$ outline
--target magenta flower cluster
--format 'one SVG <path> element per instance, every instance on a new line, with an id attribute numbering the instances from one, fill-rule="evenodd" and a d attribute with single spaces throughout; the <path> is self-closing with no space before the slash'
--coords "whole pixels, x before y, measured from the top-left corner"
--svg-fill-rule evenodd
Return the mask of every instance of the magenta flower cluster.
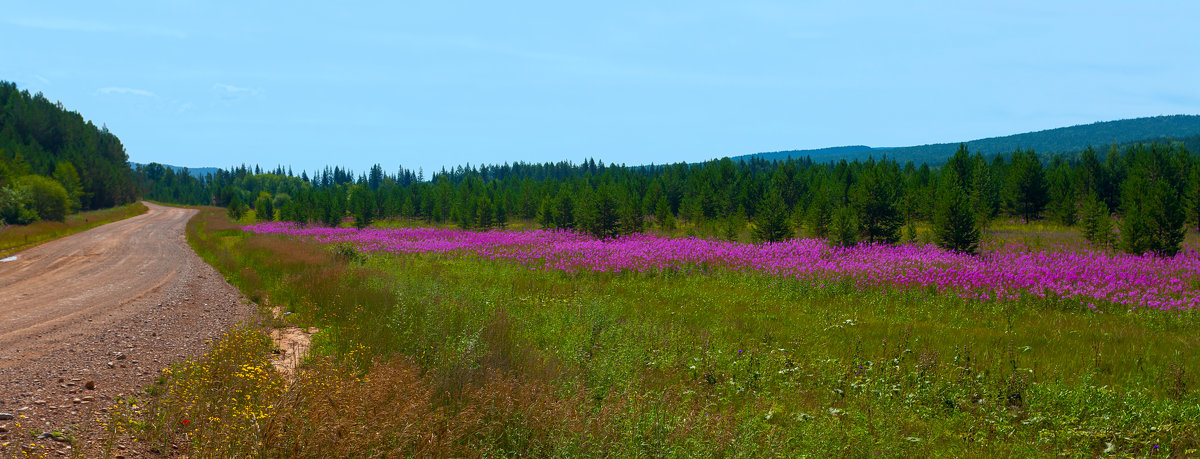
<path id="1" fill-rule="evenodd" d="M 933 289 L 976 299 L 1014 299 L 1025 296 L 1077 299 L 1092 307 L 1096 301 L 1116 303 L 1130 307 L 1169 310 L 1189 309 L 1200 306 L 1200 253 L 1188 250 L 1172 258 L 1111 254 L 1099 251 L 1031 250 L 1012 245 L 990 250 L 978 258 L 943 250 L 931 245 L 861 245 L 854 247 L 832 247 L 818 239 L 800 239 L 757 245 L 690 238 L 676 239 L 637 235 L 602 241 L 577 232 L 544 230 L 479 232 L 431 228 L 363 229 L 304 227 L 284 222 L 269 222 L 243 227 L 248 232 L 296 236 L 324 243 L 350 243 L 368 252 L 469 254 L 487 259 L 514 261 L 537 269 L 604 272 L 727 269 L 809 279 L 816 285 L 845 278 L 863 286 Z"/>

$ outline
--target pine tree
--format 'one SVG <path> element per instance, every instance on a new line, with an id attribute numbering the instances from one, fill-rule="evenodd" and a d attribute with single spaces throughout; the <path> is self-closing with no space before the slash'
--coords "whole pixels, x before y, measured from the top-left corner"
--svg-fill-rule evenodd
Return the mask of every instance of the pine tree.
<path id="1" fill-rule="evenodd" d="M 1190 160 L 1185 151 L 1177 150 L 1173 147 L 1156 144 L 1148 147 L 1138 145 L 1127 150 L 1128 177 L 1122 185 L 1121 204 L 1124 218 L 1121 227 L 1121 249 L 1129 253 L 1140 254 L 1151 252 L 1158 256 L 1170 257 L 1178 253 L 1186 232 L 1185 224 L 1187 205 L 1184 195 L 1187 180 L 1183 175 L 1183 162 Z"/>
<path id="2" fill-rule="evenodd" d="M 980 229 L 975 220 L 975 215 L 969 205 L 968 199 L 961 186 L 956 173 L 953 169 L 947 168 L 943 173 L 939 185 L 933 225 L 933 230 L 937 245 L 943 248 L 973 255 L 977 253 L 981 234 Z"/>
<path id="3" fill-rule="evenodd" d="M 833 215 L 832 205 L 827 194 L 823 192 L 818 193 L 808 211 L 808 221 L 807 225 L 812 236 L 819 238 L 824 238 L 828 237 Z"/>
<path id="4" fill-rule="evenodd" d="M 667 202 L 665 195 L 659 196 L 659 197 L 655 206 L 655 216 L 661 229 L 666 230 L 673 230 L 675 227 L 675 219 Z"/>
<path id="5" fill-rule="evenodd" d="M 892 244 L 900 240 L 900 229 L 903 224 L 903 218 L 899 209 L 896 189 L 900 186 L 898 172 L 882 164 L 873 165 L 868 164 L 852 193 L 852 202 L 859 222 L 862 239 L 867 242 Z"/>
<path id="6" fill-rule="evenodd" d="M 1077 186 L 1072 176 L 1072 170 L 1061 157 L 1056 155 L 1053 165 L 1048 176 L 1048 204 L 1050 216 L 1064 225 L 1071 226 L 1075 224 L 1078 216 L 1076 199 L 1075 194 Z"/>
<path id="7" fill-rule="evenodd" d="M 620 234 L 620 229 L 619 225 L 620 217 L 617 210 L 617 204 L 610 191 L 607 186 L 602 186 L 596 194 L 589 231 L 596 238 L 604 239 L 613 238 Z"/>
<path id="8" fill-rule="evenodd" d="M 858 237 L 860 230 L 858 221 L 854 211 L 848 207 L 843 207 L 834 212 L 831 220 L 832 242 L 837 245 L 845 247 L 852 246 L 858 243 Z"/>
<path id="9" fill-rule="evenodd" d="M 356 228 L 364 228 L 370 225 L 373 221 L 375 217 L 375 206 L 374 199 L 368 187 L 361 185 L 353 185 L 350 196 L 350 209 L 354 219 L 354 224 Z"/>
<path id="10" fill-rule="evenodd" d="M 571 229 L 575 227 L 575 214 L 576 212 L 574 202 L 569 192 L 564 189 L 560 189 L 559 194 L 556 200 L 554 212 L 555 220 L 555 227 L 559 229 Z"/>
<path id="11" fill-rule="evenodd" d="M 986 161 L 981 156 L 977 155 L 974 160 L 974 167 L 970 189 L 970 207 L 975 216 L 977 225 L 982 228 L 995 215 L 997 200 L 996 191 L 992 177 L 992 172 Z"/>
<path id="12" fill-rule="evenodd" d="M 493 220 L 497 228 L 502 229 L 506 229 L 508 220 L 507 211 L 507 207 L 504 203 L 504 199 L 496 199 L 494 203 L 493 214 Z"/>
<path id="13" fill-rule="evenodd" d="M 541 227 L 545 229 L 555 228 L 557 220 L 556 214 L 555 212 L 556 208 L 554 200 L 546 196 L 542 201 L 538 215 L 538 222 Z"/>
<path id="14" fill-rule="evenodd" d="M 275 216 L 275 212 L 273 200 L 268 192 L 262 191 L 255 203 L 255 212 L 256 218 L 260 221 L 273 221 Z"/>
<path id="15" fill-rule="evenodd" d="M 476 223 L 479 228 L 485 230 L 490 229 L 493 224 L 493 203 L 486 197 L 480 197 L 476 206 Z"/>
<path id="16" fill-rule="evenodd" d="M 1027 222 L 1037 218 L 1048 200 L 1047 189 L 1041 161 L 1033 150 L 1018 150 L 1013 155 L 1010 167 L 1008 189 L 1010 206 L 1014 213 L 1021 216 Z"/>
<path id="17" fill-rule="evenodd" d="M 226 208 L 226 214 L 229 214 L 230 219 L 237 220 L 241 220 L 241 216 L 246 214 L 246 204 L 242 204 L 240 193 L 234 193 L 233 197 L 229 199 L 229 207 Z"/>
<path id="18" fill-rule="evenodd" d="M 791 225 L 787 213 L 784 209 L 784 203 L 781 193 L 773 189 L 759 208 L 759 214 L 752 232 L 752 237 L 755 242 L 777 242 L 792 238 L 794 234 L 794 230 Z"/>
<path id="19" fill-rule="evenodd" d="M 1107 249 L 1112 243 L 1112 221 L 1109 209 L 1105 203 L 1101 201 L 1096 193 L 1092 192 L 1086 197 L 1082 208 L 1081 223 L 1083 234 L 1086 240 L 1095 245 Z"/>
<path id="20" fill-rule="evenodd" d="M 1128 253 L 1139 254 L 1151 252 L 1159 256 L 1171 257 L 1179 252 L 1182 241 L 1185 235 L 1183 203 L 1171 185 L 1162 180 L 1151 180 L 1143 174 L 1134 174 L 1125 182 L 1121 200 L 1124 210 L 1124 219 L 1121 226 L 1121 249 Z"/>

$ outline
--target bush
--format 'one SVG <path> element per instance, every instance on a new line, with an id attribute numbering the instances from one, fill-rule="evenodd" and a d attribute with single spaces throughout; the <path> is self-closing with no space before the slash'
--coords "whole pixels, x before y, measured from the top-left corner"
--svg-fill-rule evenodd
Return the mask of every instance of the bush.
<path id="1" fill-rule="evenodd" d="M 11 185 L 0 188 L 0 222 L 7 224 L 14 224 L 25 225 L 37 220 L 37 214 L 32 207 L 32 196 L 27 188 Z"/>
<path id="2" fill-rule="evenodd" d="M 31 196 L 33 209 L 41 220 L 63 221 L 71 208 L 71 199 L 65 188 L 56 180 L 38 175 L 26 175 L 16 180 L 17 186 L 26 188 Z"/>

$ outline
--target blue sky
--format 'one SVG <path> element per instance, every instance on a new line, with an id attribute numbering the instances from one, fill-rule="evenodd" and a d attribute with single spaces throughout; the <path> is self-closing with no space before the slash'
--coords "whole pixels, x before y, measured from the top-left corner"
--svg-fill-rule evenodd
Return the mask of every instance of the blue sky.
<path id="1" fill-rule="evenodd" d="M 846 145 L 897 146 L 957 141 L 1115 119 L 1200 112 L 1200 2 L 921 2 L 580 2 L 442 2 L 227 2 L 205 1 L 7 2 L 0 24 L 0 77 L 65 105 L 119 135 L 133 161 L 220 167 L 244 163 L 291 165 L 298 172 L 336 164 L 362 172 L 373 163 L 431 171 L 460 164 L 596 159 L 629 164 L 693 161 L 765 151 Z"/>

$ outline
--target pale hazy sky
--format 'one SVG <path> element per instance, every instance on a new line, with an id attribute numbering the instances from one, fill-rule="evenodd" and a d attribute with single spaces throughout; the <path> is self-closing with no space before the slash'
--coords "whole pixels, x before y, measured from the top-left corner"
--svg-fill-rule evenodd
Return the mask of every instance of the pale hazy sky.
<path id="1" fill-rule="evenodd" d="M 0 22 L 0 78 L 58 101 L 120 136 L 132 161 L 222 167 L 243 163 L 291 165 L 298 172 L 335 164 L 362 172 L 373 163 L 434 170 L 459 164 L 595 159 L 630 164 L 693 161 L 765 151 L 846 145 L 895 146 L 957 141 L 1115 119 L 1200 112 L 1200 2 L 923 2 L 778 2 L 744 1 L 467 2 L 446 0 L 421 2 L 173 1 L 5 2 Z"/>

